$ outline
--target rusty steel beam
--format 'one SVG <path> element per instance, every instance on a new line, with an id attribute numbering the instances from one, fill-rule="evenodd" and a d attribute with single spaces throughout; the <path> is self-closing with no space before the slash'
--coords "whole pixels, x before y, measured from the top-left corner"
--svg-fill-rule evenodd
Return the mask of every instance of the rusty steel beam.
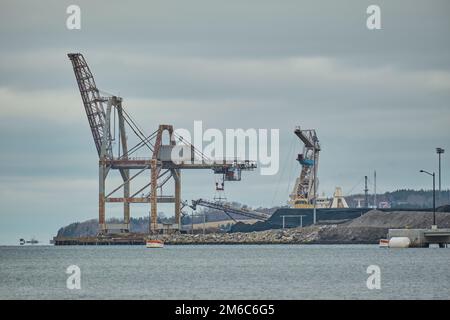
<path id="1" fill-rule="evenodd" d="M 150 166 L 151 164 L 151 160 L 150 158 L 148 159 L 129 159 L 111 160 L 107 160 L 108 164 L 111 165 L 111 168 L 116 169 L 142 169 Z"/>
<path id="2" fill-rule="evenodd" d="M 153 158 L 151 168 L 151 182 L 150 189 L 151 187 L 150 196 L 150 214 L 149 233 L 151 233 L 156 232 L 157 228 L 157 179 L 158 175 L 157 160 Z"/>
<path id="3" fill-rule="evenodd" d="M 244 170 L 251 170 L 257 167 L 255 162 L 241 161 L 233 162 L 235 161 L 218 161 L 211 163 L 203 161 L 200 163 L 185 163 L 177 164 L 171 161 L 162 161 L 157 159 L 161 169 L 210 169 L 231 168 L 235 167 L 240 168 Z M 109 165 L 114 169 L 142 169 L 146 167 L 151 165 L 151 158 L 145 159 L 127 159 L 129 160 L 122 159 L 118 160 L 116 159 L 110 160 L 106 160 Z"/>
<path id="4" fill-rule="evenodd" d="M 127 159 L 128 149 L 128 145 L 125 126 L 123 111 L 122 105 L 122 101 L 120 100 L 116 108 L 117 109 L 119 128 L 119 153 L 120 151 L 120 144 L 122 148 L 122 154 L 125 155 L 125 159 Z M 120 173 L 124 182 L 124 186 L 123 195 L 125 199 L 130 197 L 130 169 L 121 169 Z M 124 202 L 123 212 L 124 220 L 124 224 L 126 224 L 129 230 L 130 216 L 130 206 L 129 202 Z"/>
<path id="5" fill-rule="evenodd" d="M 175 145 L 175 142 L 173 134 L 173 125 L 165 125 L 163 124 L 159 126 L 157 133 L 152 156 L 151 167 L 151 176 L 150 205 L 151 205 L 150 212 L 150 216 L 149 233 L 157 233 L 157 192 L 158 182 L 157 182 L 162 166 L 160 161 L 158 161 L 160 157 L 160 152 L 162 144 L 162 136 L 165 131 L 167 131 L 169 135 L 169 145 Z M 177 215 L 177 208 L 180 208 L 180 203 L 181 199 L 177 198 L 177 193 L 176 192 L 175 201 L 175 215 Z M 174 172 L 171 172 L 172 177 Z"/>
<path id="6" fill-rule="evenodd" d="M 150 203 L 151 201 L 151 197 L 131 197 L 127 198 L 121 197 L 108 197 L 110 198 L 105 198 L 105 202 L 116 203 Z M 171 196 L 160 196 L 155 198 L 158 203 L 174 203 L 175 201 L 175 197 Z"/>
<path id="7" fill-rule="evenodd" d="M 99 163 L 99 219 L 99 227 L 100 231 L 106 230 L 105 219 L 105 187 L 106 173 L 106 169 L 104 163 Z"/>
<path id="8" fill-rule="evenodd" d="M 142 169 L 131 177 L 129 177 L 121 184 L 110 192 L 106 197 L 108 197 L 115 193 L 117 191 L 121 188 L 128 184 L 129 186 L 129 182 L 138 176 L 144 171 L 149 168 L 144 168 Z"/>
<path id="9" fill-rule="evenodd" d="M 175 182 L 175 222 L 180 228 L 181 226 L 181 171 L 178 169 L 172 169 L 171 172 Z"/>

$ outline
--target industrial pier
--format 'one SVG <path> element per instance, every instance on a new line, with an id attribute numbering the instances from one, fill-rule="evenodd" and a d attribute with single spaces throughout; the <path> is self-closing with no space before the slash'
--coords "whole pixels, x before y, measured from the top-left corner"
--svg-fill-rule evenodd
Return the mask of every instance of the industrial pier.
<path id="1" fill-rule="evenodd" d="M 396 237 L 404 237 L 409 238 L 410 242 L 410 247 L 420 247 L 418 248 L 428 247 L 432 244 L 435 244 L 442 248 L 446 247 L 450 242 L 450 229 L 446 228 L 447 229 L 430 228 L 432 229 L 389 229 L 388 236 L 389 239 Z"/>
<path id="2" fill-rule="evenodd" d="M 116 236 L 112 237 L 66 237 L 62 238 L 54 237 L 52 243 L 57 246 L 78 245 L 82 246 L 85 245 L 145 245 L 146 241 L 146 235 L 140 234 L 132 235 L 134 234 L 129 234 L 125 237 Z"/>
<path id="3" fill-rule="evenodd" d="M 98 156 L 99 180 L 98 199 L 98 234 L 94 237 L 55 237 L 52 242 L 57 245 L 143 245 L 149 237 L 162 237 L 169 242 L 180 237 L 192 243 L 188 235 L 181 235 L 181 218 L 184 214 L 183 207 L 191 207 L 194 211 L 198 205 L 222 211 L 235 221 L 234 214 L 272 224 L 271 214 L 240 208 L 234 208 L 221 201 L 212 202 L 204 199 L 193 200 L 191 205 L 181 199 L 181 171 L 187 169 L 208 169 L 221 177 L 221 182 L 216 182 L 216 191 L 223 191 L 224 181 L 241 181 L 241 171 L 253 171 L 257 166 L 255 161 L 232 159 L 210 159 L 174 131 L 173 125 L 161 124 L 152 134 L 147 134 L 125 110 L 122 98 L 99 90 L 92 74 L 82 54 L 71 52 L 68 56 L 71 62 Z M 332 202 L 317 196 L 317 175 L 319 156 L 321 149 L 315 129 L 301 129 L 297 127 L 294 132 L 304 144 L 303 151 L 296 157 L 302 168 L 290 197 L 291 209 L 312 210 L 312 225 L 318 224 L 319 209 L 332 208 L 349 210 L 341 189 L 337 186 Z M 445 248 L 450 241 L 450 229 L 437 229 L 434 222 L 432 229 L 389 229 L 388 238 L 399 237 L 408 237 L 412 247 L 427 247 L 432 243 Z M 148 233 L 130 233 L 130 203 L 149 203 L 149 220 Z M 169 225 L 157 223 L 157 203 L 174 203 L 175 222 Z M 106 223 L 106 207 L 107 203 L 123 203 L 123 223 Z M 107 176 L 117 171 L 120 181 L 110 192 L 106 191 Z M 285 229 L 285 217 L 300 218 L 300 224 L 308 220 L 305 210 L 296 215 L 289 214 L 281 215 L 283 222 L 281 229 Z M 174 194 L 167 194 L 162 191 L 169 181 L 173 183 Z M 144 157 L 136 156 L 136 152 L 144 150 Z M 365 203 L 368 208 L 366 176 Z M 227 243 L 234 243 L 234 239 L 228 239 Z M 177 155 L 177 159 L 173 159 L 172 154 Z"/>

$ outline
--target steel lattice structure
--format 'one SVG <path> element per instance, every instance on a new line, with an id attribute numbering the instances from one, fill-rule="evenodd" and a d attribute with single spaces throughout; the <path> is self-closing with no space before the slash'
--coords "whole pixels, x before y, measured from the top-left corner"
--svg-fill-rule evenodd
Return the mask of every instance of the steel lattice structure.
<path id="1" fill-rule="evenodd" d="M 78 53 L 70 53 L 68 56 L 72 64 L 93 138 L 99 157 L 99 234 L 104 234 L 113 229 L 119 229 L 128 232 L 130 220 L 130 203 L 150 203 L 150 217 L 149 232 L 158 232 L 160 229 L 157 222 L 157 203 L 175 203 L 175 229 L 180 229 L 181 203 L 181 169 L 212 169 L 214 173 L 226 176 L 230 173 L 237 173 L 237 179 L 229 180 L 240 180 L 241 170 L 252 170 L 256 168 L 256 163 L 252 161 L 223 160 L 211 162 L 204 158 L 202 153 L 189 144 L 184 143 L 187 148 L 189 161 L 175 163 L 167 155 L 176 145 L 176 138 L 181 142 L 183 137 L 176 137 L 172 125 L 163 124 L 150 135 L 145 135 L 143 131 L 122 106 L 122 98 L 112 95 L 101 96 L 91 72 L 82 54 Z M 123 224 L 117 225 L 107 225 L 105 217 L 105 203 L 123 203 Z M 123 182 L 107 194 L 105 190 L 107 176 L 110 170 L 119 170 Z M 150 180 L 131 194 L 130 184 L 136 177 L 141 176 L 150 169 Z M 158 195 L 156 190 L 161 189 L 172 178 L 174 182 L 174 195 Z M 126 128 L 131 129 L 138 142 L 129 149 Z M 111 128 L 111 113 L 118 117 L 118 138 L 115 137 L 115 128 Z M 141 149 L 146 150 L 150 156 L 142 158 L 132 157 L 135 152 Z M 169 137 L 169 142 L 164 145 L 162 137 L 166 131 Z M 123 189 L 123 197 L 112 196 Z M 120 148 L 113 150 L 113 141 L 117 143 Z M 135 174 L 130 175 L 131 170 L 138 170 Z"/>
<path id="2" fill-rule="evenodd" d="M 293 207 L 303 208 L 313 207 L 313 202 L 317 195 L 317 188 L 318 186 L 317 175 L 319 160 L 319 153 L 321 149 L 315 129 L 309 129 L 303 130 L 298 126 L 294 131 L 294 132 L 304 144 L 303 149 L 303 153 L 299 154 L 297 158 L 301 165 L 301 169 L 299 177 L 297 177 L 292 193 L 290 195 L 290 202 Z"/>

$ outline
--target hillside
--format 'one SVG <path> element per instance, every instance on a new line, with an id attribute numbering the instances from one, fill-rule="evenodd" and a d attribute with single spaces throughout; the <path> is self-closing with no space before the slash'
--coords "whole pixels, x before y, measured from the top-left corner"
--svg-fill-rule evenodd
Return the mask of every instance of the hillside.
<path id="1" fill-rule="evenodd" d="M 420 190 L 402 189 L 399 190 L 377 194 L 377 204 L 380 205 L 380 202 L 388 203 L 393 208 L 418 209 L 431 208 L 433 203 L 433 195 L 432 190 Z M 364 194 L 358 194 L 346 195 L 345 197 L 350 207 L 355 207 L 358 203 L 358 199 L 364 199 Z M 450 190 L 443 190 L 441 193 L 441 204 L 446 204 L 450 203 Z M 373 206 L 373 195 L 369 193 L 369 204 Z M 437 191 L 436 196 L 437 206 L 439 206 L 439 196 Z"/>
<path id="2" fill-rule="evenodd" d="M 342 225 L 346 227 L 365 227 L 390 228 L 429 228 L 432 223 L 432 212 L 410 211 L 391 211 L 387 212 L 378 210 L 372 210 L 363 215 Z M 446 212 L 436 212 L 436 222 L 440 228 L 450 228 L 450 213 Z"/>

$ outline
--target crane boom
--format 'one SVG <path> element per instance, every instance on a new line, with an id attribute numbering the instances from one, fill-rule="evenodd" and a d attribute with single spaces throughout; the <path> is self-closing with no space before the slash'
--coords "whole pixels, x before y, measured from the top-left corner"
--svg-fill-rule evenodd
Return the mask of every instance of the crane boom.
<path id="1" fill-rule="evenodd" d="M 316 196 L 318 180 L 317 179 L 317 174 L 319 155 L 320 150 L 321 150 L 315 129 L 311 129 L 303 130 L 299 127 L 297 127 L 294 132 L 304 144 L 303 153 L 298 154 L 297 160 L 301 165 L 301 170 L 300 175 L 296 180 L 293 191 L 290 196 L 290 203 L 293 208 L 309 208 L 313 207 L 313 202 Z"/>
<path id="2" fill-rule="evenodd" d="M 302 141 L 307 148 L 311 148 L 311 149 L 315 148 L 316 151 L 320 151 L 320 146 L 318 142 L 317 134 L 316 134 L 315 130 L 311 129 L 307 130 L 303 130 L 299 127 L 297 127 L 294 131 L 294 132 Z"/>
<path id="3" fill-rule="evenodd" d="M 96 148 L 99 155 L 100 156 L 103 137 L 104 133 L 106 118 L 104 104 L 108 99 L 101 97 L 93 76 L 82 54 L 78 53 L 69 53 L 68 56 L 71 61 L 86 113 L 93 137 Z M 110 145 L 106 153 L 110 154 Z"/>
<path id="4" fill-rule="evenodd" d="M 196 200 L 192 200 L 192 204 L 191 208 L 195 210 L 197 205 L 203 206 L 209 208 L 223 211 L 228 214 L 230 213 L 233 214 L 244 216 L 255 219 L 265 221 L 271 216 L 265 213 L 264 213 L 237 208 L 231 206 L 227 204 L 219 202 L 212 202 L 207 200 L 201 199 Z"/>

